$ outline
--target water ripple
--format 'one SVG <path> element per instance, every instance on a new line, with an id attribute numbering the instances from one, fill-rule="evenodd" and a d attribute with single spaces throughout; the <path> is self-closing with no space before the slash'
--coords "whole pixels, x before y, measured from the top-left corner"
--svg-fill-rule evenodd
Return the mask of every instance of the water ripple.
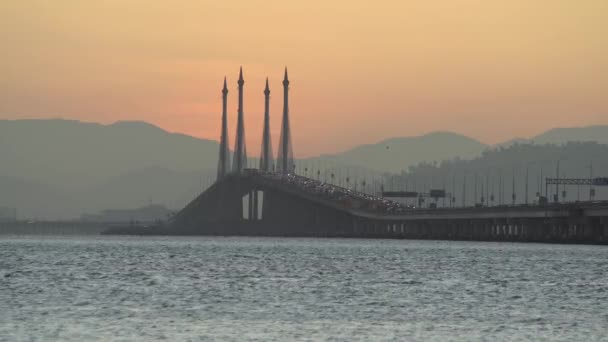
<path id="1" fill-rule="evenodd" d="M 3 237 L 0 241 L 0 341 L 59 340 L 63 341 L 156 340 L 249 340 L 282 341 L 291 339 L 344 341 L 377 340 L 447 341 L 452 340 L 606 340 L 608 289 L 608 249 L 596 246 L 569 246 L 530 244 L 332 239 L 216 238 L 155 238 L 113 237 L 93 238 Z"/>

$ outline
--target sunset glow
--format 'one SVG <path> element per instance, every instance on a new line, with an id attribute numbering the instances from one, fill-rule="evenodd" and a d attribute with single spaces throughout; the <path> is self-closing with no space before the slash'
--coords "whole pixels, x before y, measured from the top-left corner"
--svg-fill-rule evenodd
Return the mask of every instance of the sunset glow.
<path id="1" fill-rule="evenodd" d="M 531 136 L 553 127 L 608 124 L 608 0 L 531 0 L 377 1 L 172 1 L 141 0 L 73 1 L 4 0 L 0 5 L 1 37 L 3 41 L 0 86 L 0 119 L 65 118 L 106 123 L 122 120 L 143 120 L 172 131 L 215 140 L 219 139 L 223 75 L 228 76 L 230 140 L 233 144 L 236 119 L 236 81 L 241 64 L 244 71 L 246 136 L 249 151 L 258 153 L 261 145 L 264 79 L 270 77 L 272 133 L 278 142 L 281 108 L 281 82 L 283 67 L 288 66 L 291 81 L 290 106 L 295 152 L 298 157 L 333 152 L 395 136 L 417 135 L 432 131 L 447 130 L 465 134 L 487 143 L 496 143 L 518 136 Z"/>

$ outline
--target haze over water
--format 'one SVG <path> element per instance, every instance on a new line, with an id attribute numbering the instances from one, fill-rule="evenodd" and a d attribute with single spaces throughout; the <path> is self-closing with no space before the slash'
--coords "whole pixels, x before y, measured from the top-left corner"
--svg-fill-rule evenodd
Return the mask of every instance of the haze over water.
<path id="1" fill-rule="evenodd" d="M 0 241 L 0 341 L 41 340 L 81 341 L 134 340 L 233 340 L 256 339 L 267 341 L 292 339 L 363 340 L 520 340 L 606 340 L 608 324 L 608 249 L 598 246 L 550 245 L 464 242 L 330 239 L 219 238 L 52 237 L 3 237 Z"/>

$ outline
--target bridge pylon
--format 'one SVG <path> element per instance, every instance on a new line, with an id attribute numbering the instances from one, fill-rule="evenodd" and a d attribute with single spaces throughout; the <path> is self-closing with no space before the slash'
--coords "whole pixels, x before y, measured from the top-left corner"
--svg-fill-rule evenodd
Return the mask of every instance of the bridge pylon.
<path id="1" fill-rule="evenodd" d="M 270 133 L 269 101 L 270 95 L 270 91 L 268 82 L 268 78 L 267 78 L 264 92 L 265 98 L 264 125 L 263 129 L 261 154 L 259 166 L 261 170 L 269 172 L 273 171 L 274 167 L 272 152 L 272 147 Z"/>
<path id="2" fill-rule="evenodd" d="M 217 178 L 218 180 L 224 177 L 230 170 L 230 154 L 228 144 L 228 135 L 227 112 L 227 96 L 228 92 L 226 78 L 224 78 L 224 83 L 222 91 L 222 99 L 223 103 L 222 112 L 221 135 L 220 140 L 219 153 L 217 173 Z"/>
<path id="3" fill-rule="evenodd" d="M 234 152 L 234 161 L 232 166 L 233 172 L 238 174 L 242 173 L 245 168 L 247 168 L 247 157 L 245 139 L 244 117 L 243 102 L 243 91 L 244 81 L 243 77 L 242 66 L 239 73 L 238 88 L 238 107 L 237 128 L 235 145 Z"/>
<path id="4" fill-rule="evenodd" d="M 277 162 L 277 168 L 281 173 L 286 174 L 294 171 L 295 167 L 294 161 L 289 118 L 289 100 L 288 96 L 289 90 L 289 83 L 287 69 L 285 67 L 284 79 L 282 83 L 283 85 L 283 113 L 281 130 Z"/>

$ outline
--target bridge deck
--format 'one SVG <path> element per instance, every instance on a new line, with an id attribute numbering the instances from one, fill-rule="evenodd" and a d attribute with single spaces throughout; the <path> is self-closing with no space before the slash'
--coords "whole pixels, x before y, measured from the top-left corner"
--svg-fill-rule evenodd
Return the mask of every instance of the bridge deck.
<path id="1" fill-rule="evenodd" d="M 248 170 L 247 176 L 252 178 L 258 184 L 275 188 L 345 211 L 353 215 L 373 219 L 406 221 L 411 220 L 455 219 L 480 218 L 543 218 L 566 217 L 571 216 L 575 211 L 577 215 L 592 216 L 608 216 L 608 201 L 598 202 L 586 202 L 562 204 L 553 204 L 541 206 L 535 205 L 509 205 L 486 207 L 428 208 L 417 208 L 405 205 L 401 203 L 376 196 L 297 175 L 285 175 L 261 172 L 254 170 Z"/>
<path id="2" fill-rule="evenodd" d="M 393 238 L 434 239 L 592 243 L 603 244 L 608 242 L 608 202 L 588 202 L 539 206 L 511 206 L 452 208 L 415 208 L 390 200 L 296 175 L 285 175 L 246 169 L 242 174 L 231 174 L 221 179 L 194 200 L 173 218 L 167 234 L 240 235 L 304 236 L 372 237 Z"/>

